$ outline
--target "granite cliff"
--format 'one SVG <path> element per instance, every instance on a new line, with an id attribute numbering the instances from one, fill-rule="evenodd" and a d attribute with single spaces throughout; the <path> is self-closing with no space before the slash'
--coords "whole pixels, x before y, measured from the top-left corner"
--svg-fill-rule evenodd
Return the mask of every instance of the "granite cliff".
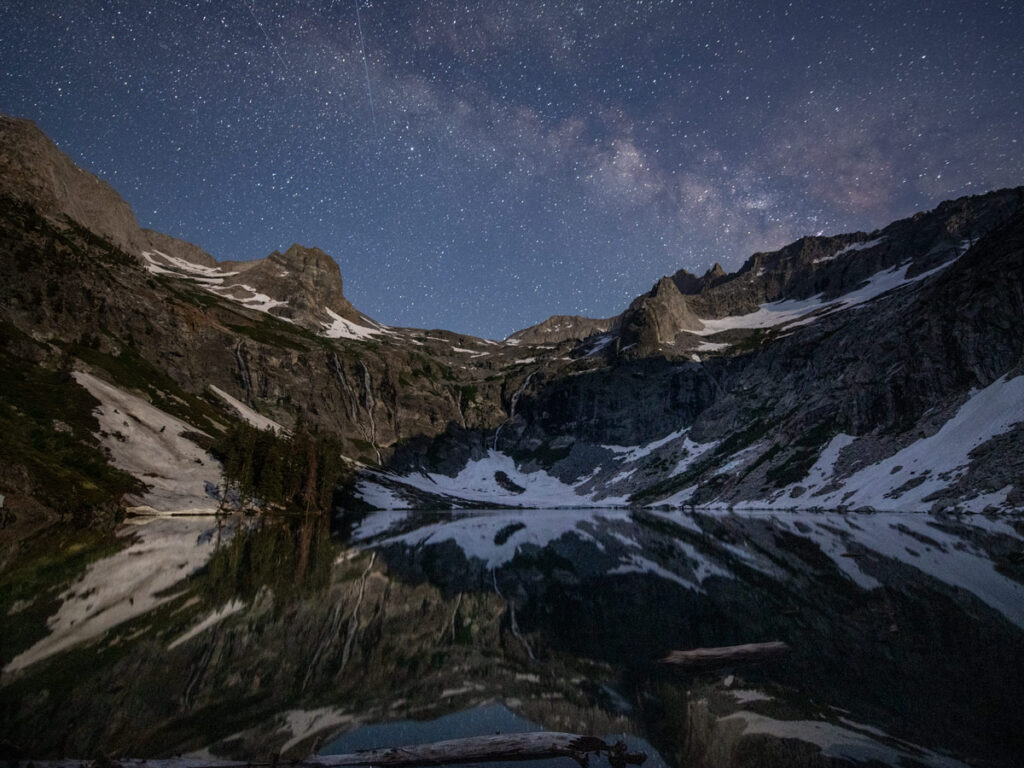
<path id="1" fill-rule="evenodd" d="M 348 502 L 380 507 L 452 506 L 681 505 L 917 509 L 1019 507 L 1024 501 L 1024 335 L 1024 187 L 954 200 L 874 232 L 803 238 L 775 252 L 755 254 L 731 275 L 717 265 L 700 278 L 683 270 L 661 279 L 614 318 L 555 317 L 498 342 L 445 331 L 386 327 L 357 310 L 344 296 L 341 270 L 333 256 L 302 244 L 248 262 L 220 262 L 194 245 L 139 227 L 128 206 L 112 188 L 76 166 L 29 122 L 0 116 L 0 316 L 5 354 L 24 383 L 53 377 L 54 397 L 83 396 L 79 422 L 42 407 L 29 414 L 23 401 L 4 403 L 9 420 L 103 453 L 116 438 L 97 428 L 76 376 L 97 376 L 123 395 L 140 398 L 209 437 L 237 418 L 291 430 L 299 422 L 341 437 L 355 474 Z M 34 459 L 11 454 L 0 482 L 22 520 L 54 512 Z"/>

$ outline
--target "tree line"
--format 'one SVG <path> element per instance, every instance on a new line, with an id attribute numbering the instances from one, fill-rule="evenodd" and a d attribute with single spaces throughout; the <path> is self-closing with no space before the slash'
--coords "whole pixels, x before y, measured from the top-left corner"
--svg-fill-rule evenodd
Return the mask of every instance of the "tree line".
<path id="1" fill-rule="evenodd" d="M 342 444 L 339 438 L 311 431 L 301 423 L 291 434 L 280 434 L 271 429 L 262 430 L 242 421 L 229 427 L 215 442 L 210 451 L 222 462 L 225 486 L 225 499 L 236 496 L 242 507 L 261 507 L 276 506 L 287 511 L 309 513 L 331 511 L 335 490 L 349 472 L 342 455 Z"/>

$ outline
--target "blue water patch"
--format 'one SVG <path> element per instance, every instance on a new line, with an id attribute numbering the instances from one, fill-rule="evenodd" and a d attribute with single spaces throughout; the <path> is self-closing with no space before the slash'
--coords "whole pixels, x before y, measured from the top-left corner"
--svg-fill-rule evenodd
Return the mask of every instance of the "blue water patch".
<path id="1" fill-rule="evenodd" d="M 413 721 L 407 720 L 363 726 L 328 743 L 319 751 L 321 755 L 346 754 L 363 750 L 415 745 L 447 740 L 489 735 L 532 732 L 544 730 L 541 726 L 519 716 L 501 704 L 492 703 L 427 721 Z M 624 733 L 601 736 L 608 744 L 623 740 L 631 752 L 646 752 L 648 760 L 644 763 L 645 768 L 667 768 L 666 763 L 647 741 Z M 512 761 L 465 764 L 482 768 L 522 768 L 542 761 Z M 606 759 L 591 757 L 590 765 L 596 768 L 609 766 Z M 553 764 L 571 766 L 576 764 L 571 758 L 559 758 Z M 549 759 L 544 764 L 552 764 Z"/>

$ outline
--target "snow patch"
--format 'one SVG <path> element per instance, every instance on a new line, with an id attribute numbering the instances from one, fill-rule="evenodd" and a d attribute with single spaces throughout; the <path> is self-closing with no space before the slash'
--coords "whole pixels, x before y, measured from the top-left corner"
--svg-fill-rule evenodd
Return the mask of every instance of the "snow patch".
<path id="1" fill-rule="evenodd" d="M 682 439 L 682 443 L 673 449 L 681 449 L 686 455 L 680 461 L 672 474 L 676 475 L 681 473 L 700 456 L 716 446 L 717 442 L 701 444 L 695 442 L 688 437 L 689 428 L 686 427 L 646 444 L 634 446 L 601 445 L 600 447 L 616 454 L 622 464 L 629 464 L 634 463 L 650 455 L 657 450 Z"/>
<path id="2" fill-rule="evenodd" d="M 723 350 L 729 348 L 731 345 L 727 343 L 721 343 L 702 341 L 694 348 L 696 352 L 710 352 Z"/>
<path id="3" fill-rule="evenodd" d="M 759 701 L 771 701 L 772 697 L 761 691 L 754 689 L 733 689 L 728 692 L 732 695 L 738 703 L 742 704 Z"/>
<path id="4" fill-rule="evenodd" d="M 363 478 L 356 483 L 356 492 L 364 502 L 378 509 L 385 510 L 410 509 L 412 504 L 399 496 L 391 489 L 371 480 Z"/>
<path id="5" fill-rule="evenodd" d="M 144 251 L 141 254 L 146 261 L 146 268 L 150 271 L 157 274 L 168 274 L 176 276 L 222 280 L 227 277 L 240 274 L 236 271 L 226 271 L 218 267 L 210 267 L 196 264 L 180 258 L 172 256 L 158 250 Z M 154 256 L 159 257 L 162 261 L 155 259 Z"/>
<path id="6" fill-rule="evenodd" d="M 658 502 L 653 503 L 647 506 L 657 506 L 666 505 L 672 507 L 681 507 L 687 504 L 697 490 L 698 486 L 694 484 Z"/>
<path id="7" fill-rule="evenodd" d="M 841 433 L 834 436 L 822 452 L 814 465 L 810 468 L 806 477 L 801 484 L 812 489 L 823 487 L 832 480 L 835 464 L 842 450 L 854 442 L 855 437 Z"/>
<path id="8" fill-rule="evenodd" d="M 881 237 L 866 242 L 854 243 L 836 252 L 830 256 L 814 259 L 812 263 L 819 263 L 831 261 L 838 257 L 848 253 L 865 250 L 876 247 L 885 241 L 886 237 Z"/>
<path id="9" fill-rule="evenodd" d="M 584 343 L 592 344 L 591 349 L 583 356 L 586 357 L 595 356 L 610 344 L 613 340 L 613 336 L 610 334 L 606 334 L 593 339 L 589 339 Z"/>
<path id="10" fill-rule="evenodd" d="M 690 428 L 684 428 L 649 443 L 636 446 L 630 446 L 602 445 L 601 447 L 614 453 L 623 455 L 622 463 L 632 463 L 648 456 L 656 450 L 671 442 L 679 439 L 685 436 Z"/>
<path id="11" fill-rule="evenodd" d="M 209 385 L 210 390 L 230 405 L 246 422 L 260 430 L 265 430 L 270 429 L 279 434 L 286 434 L 287 432 L 280 424 L 260 414 L 246 405 L 214 385 Z"/>
<path id="12" fill-rule="evenodd" d="M 326 313 L 331 317 L 331 322 L 325 322 L 322 334 L 329 338 L 344 338 L 358 340 L 369 339 L 384 332 L 380 329 L 368 327 L 346 320 L 329 308 L 325 308 Z"/>
<path id="13" fill-rule="evenodd" d="M 794 327 L 812 322 L 819 317 L 860 305 L 902 286 L 918 282 L 944 269 L 954 262 L 955 258 L 937 267 L 910 278 L 906 276 L 910 262 L 876 273 L 861 286 L 834 300 L 823 301 L 820 294 L 804 300 L 789 300 L 767 303 L 754 312 L 744 315 L 712 319 L 700 319 L 704 327 L 700 330 L 680 329 L 688 333 L 699 336 L 709 336 L 728 330 L 765 328 L 783 325 Z"/>
<path id="14" fill-rule="evenodd" d="M 267 313 L 276 307 L 287 306 L 287 302 L 274 299 L 251 286 L 241 283 L 224 284 L 226 279 L 241 274 L 237 271 L 227 271 L 218 267 L 209 267 L 192 263 L 180 258 L 171 256 L 160 251 L 154 250 L 140 253 L 146 262 L 144 266 L 152 273 L 190 280 L 216 295 L 233 300 L 250 309 Z M 278 319 L 288 320 L 278 315 Z"/>
<path id="15" fill-rule="evenodd" d="M 968 454 L 976 448 L 1024 420 L 1024 375 L 1012 379 L 1000 378 L 982 390 L 974 392 L 953 417 L 934 435 L 917 441 L 890 457 L 857 472 L 844 480 L 842 490 L 821 497 L 821 506 L 837 506 L 841 503 L 853 507 L 864 506 L 879 509 L 924 510 L 931 505 L 924 500 L 932 494 L 952 487 L 966 474 L 970 460 Z"/>
<path id="16" fill-rule="evenodd" d="M 270 314 L 270 309 L 289 305 L 286 301 L 275 300 L 268 295 L 260 292 L 255 288 L 245 284 L 237 283 L 228 286 L 218 285 L 204 285 L 208 290 L 224 297 L 229 298 L 250 309 Z M 275 315 L 278 319 L 290 322 L 293 322 L 287 318 Z"/>
<path id="17" fill-rule="evenodd" d="M 390 491 L 386 494 L 371 488 L 383 486 L 385 490 L 399 484 L 430 494 L 445 496 L 466 504 L 493 503 L 519 507 L 541 508 L 592 506 L 603 507 L 621 505 L 622 499 L 596 499 L 591 495 L 580 494 L 577 489 L 586 479 L 570 485 L 541 470 L 530 472 L 520 471 L 511 457 L 492 449 L 484 458 L 471 461 L 454 477 L 441 474 L 415 473 L 407 475 L 388 474 L 367 470 L 363 474 L 357 488 L 366 501 L 367 494 L 380 501 L 386 501 L 393 495 Z M 500 471 L 514 484 L 524 490 L 520 493 L 510 489 L 495 478 Z M 403 507 L 408 507 L 407 503 L 402 502 Z"/>
<path id="18" fill-rule="evenodd" d="M 276 732 L 290 734 L 291 738 L 287 741 L 276 751 L 281 755 L 311 736 L 328 729 L 336 730 L 341 726 L 358 722 L 352 714 L 345 714 L 334 708 L 325 707 L 314 710 L 293 710 L 285 712 L 279 716 L 285 721 Z"/>
<path id="19" fill-rule="evenodd" d="M 220 463 L 192 441 L 182 436 L 184 432 L 202 432 L 193 426 L 160 410 L 142 398 L 128 393 L 86 372 L 74 372 L 73 378 L 101 403 L 94 411 L 102 431 L 98 436 L 115 466 L 131 474 L 150 487 L 139 499 L 140 504 L 161 512 L 216 512 L 219 504 L 206 490 L 220 485 L 222 474 Z"/>

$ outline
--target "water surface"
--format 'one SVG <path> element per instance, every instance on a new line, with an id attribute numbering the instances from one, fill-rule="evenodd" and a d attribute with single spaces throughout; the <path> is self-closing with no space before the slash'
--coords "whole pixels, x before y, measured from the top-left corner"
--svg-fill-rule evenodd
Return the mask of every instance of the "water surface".
<path id="1" fill-rule="evenodd" d="M 638 511 L 600 509 L 374 513 L 268 520 L 156 519 L 125 526 L 118 538 L 78 545 L 46 533 L 0 573 L 0 608 L 5 618 L 0 696 L 0 725 L 10 743 L 35 756 L 198 754 L 237 758 L 393 746 L 459 736 L 537 728 L 590 734 L 642 744 L 655 765 L 830 764 L 1013 765 L 1024 748 L 1019 692 L 1024 689 L 1024 516 L 991 518 L 880 514 Z M 767 664 L 686 676 L 659 662 L 669 650 L 783 639 L 793 648 L 789 658 Z"/>

